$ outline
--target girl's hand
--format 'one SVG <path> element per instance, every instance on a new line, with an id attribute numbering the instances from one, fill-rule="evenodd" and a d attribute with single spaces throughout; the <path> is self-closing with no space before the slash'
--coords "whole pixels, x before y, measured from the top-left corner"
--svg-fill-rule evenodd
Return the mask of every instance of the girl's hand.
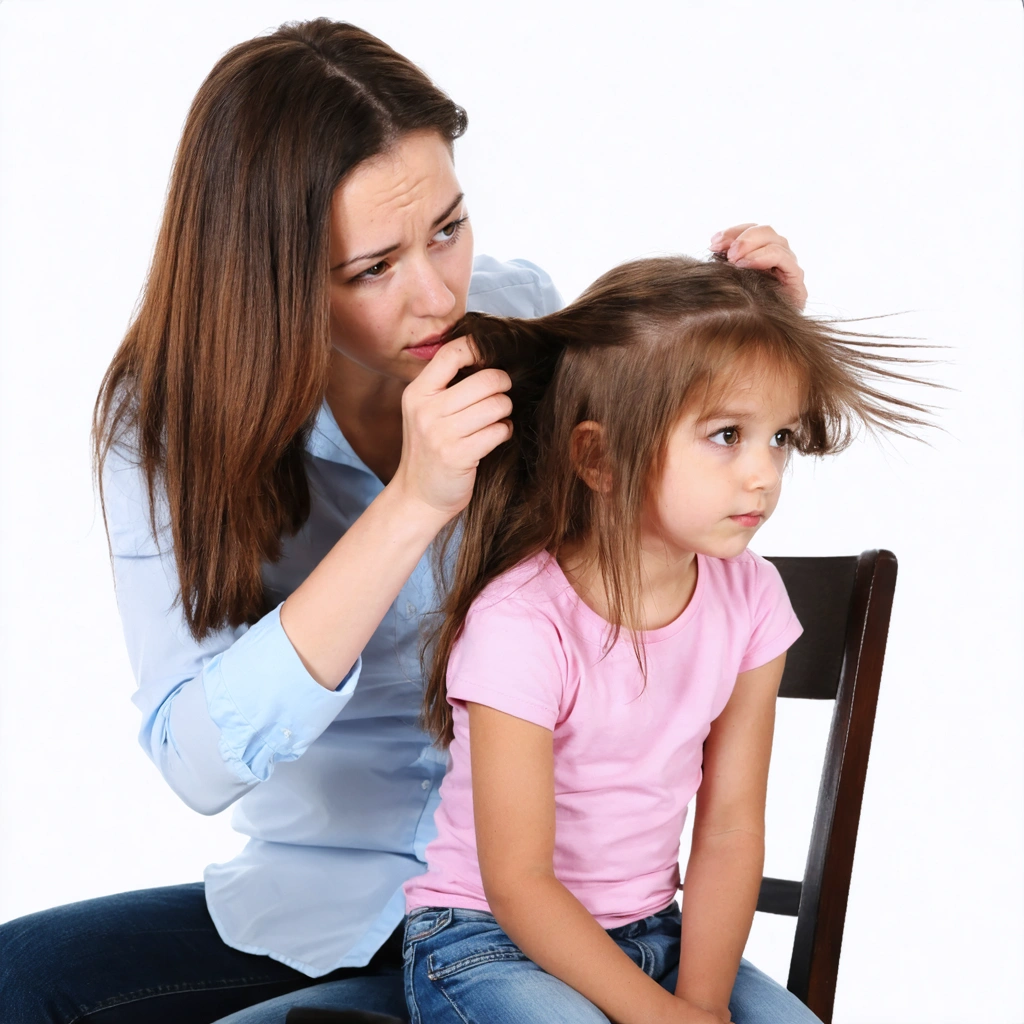
<path id="1" fill-rule="evenodd" d="M 727 1007 L 724 1011 L 724 1017 L 712 1007 L 676 996 L 679 1007 L 679 1014 L 673 1017 L 673 1024 L 733 1024 Z"/>
<path id="2" fill-rule="evenodd" d="M 789 247 L 788 241 L 769 226 L 748 223 L 737 225 L 717 233 L 712 237 L 709 248 L 714 252 L 725 252 L 729 261 L 738 266 L 770 271 L 782 283 L 784 293 L 797 309 L 802 310 L 807 300 L 807 291 L 804 285 L 804 272 L 798 265 L 796 257 Z"/>
<path id="3" fill-rule="evenodd" d="M 506 393 L 512 381 L 505 371 L 493 368 L 479 370 L 449 388 L 449 384 L 461 368 L 473 366 L 479 357 L 469 337 L 461 337 L 442 346 L 417 377 L 405 389 L 402 400 L 403 442 L 400 464 L 390 486 L 427 508 L 428 514 L 436 513 L 440 526 L 459 513 L 470 501 L 479 460 L 512 436 L 511 402 Z"/>

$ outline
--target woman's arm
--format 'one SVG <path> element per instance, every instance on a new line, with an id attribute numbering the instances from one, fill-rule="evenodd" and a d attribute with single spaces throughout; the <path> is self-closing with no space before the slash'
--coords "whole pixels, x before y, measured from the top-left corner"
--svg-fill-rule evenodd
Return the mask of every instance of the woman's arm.
<path id="1" fill-rule="evenodd" d="M 138 466 L 114 448 L 104 464 L 104 493 L 117 599 L 138 690 L 133 699 L 143 714 L 140 742 L 173 790 L 192 808 L 207 815 L 219 812 L 270 775 L 276 762 L 298 759 L 344 708 L 356 687 L 362 650 L 441 526 L 470 496 L 477 460 L 507 435 L 507 375 L 496 369 L 475 374 L 448 390 L 444 385 L 474 358 L 464 338 L 443 348 L 406 391 L 406 441 L 400 472 L 286 602 L 249 628 L 221 628 L 197 643 L 190 635 L 177 597 L 178 577 L 168 529 L 152 537 L 144 484 Z M 158 508 L 158 528 L 166 517 Z"/>
<path id="2" fill-rule="evenodd" d="M 499 925 L 534 962 L 581 993 L 618 1024 L 718 1024 L 713 1016 L 669 993 L 634 964 L 576 898 L 555 877 L 552 865 L 555 837 L 555 814 L 552 731 L 484 705 L 468 702 L 474 812 L 480 869 L 488 903 Z"/>
<path id="3" fill-rule="evenodd" d="M 327 689 L 334 689 L 353 665 L 407 579 L 442 527 L 469 503 L 479 460 L 511 435 L 511 403 L 505 392 L 512 384 L 507 372 L 495 369 L 480 370 L 451 387 L 447 386 L 460 369 L 473 365 L 477 356 L 465 337 L 444 345 L 403 393 L 403 450 L 397 474 L 308 577 L 286 600 L 281 611 L 281 624 L 310 675 Z"/>
<path id="4" fill-rule="evenodd" d="M 756 906 L 763 870 L 764 848 L 764 814 L 777 694 L 785 662 L 785 652 L 763 666 L 739 674 L 732 694 L 723 712 L 714 721 L 704 745 L 703 776 L 697 795 L 691 851 L 685 873 L 680 964 L 676 994 L 714 1013 L 721 1021 L 730 1021 L 729 1000 Z"/>

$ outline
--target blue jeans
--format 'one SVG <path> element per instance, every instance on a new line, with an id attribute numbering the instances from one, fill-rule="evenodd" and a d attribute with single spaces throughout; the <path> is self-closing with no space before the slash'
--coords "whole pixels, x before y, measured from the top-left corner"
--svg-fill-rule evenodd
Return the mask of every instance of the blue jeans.
<path id="1" fill-rule="evenodd" d="M 0 924 L 0 1018 L 4 1024 L 211 1024 L 283 1024 L 288 1010 L 296 1006 L 326 1009 L 359 1009 L 405 1017 L 399 932 L 388 941 L 365 968 L 342 968 L 316 980 L 268 957 L 241 952 L 223 944 L 207 912 L 203 884 L 197 883 L 118 894 L 51 909 Z"/>
<path id="2" fill-rule="evenodd" d="M 512 942 L 489 913 L 458 909 L 422 908 L 407 917 L 404 946 L 406 999 L 412 1024 L 608 1024 L 608 1018 L 586 998 L 533 963 Z M 670 991 L 674 990 L 678 971 L 681 920 L 679 907 L 674 903 L 656 915 L 608 931 L 610 936 L 640 968 Z M 820 1020 L 790 992 L 748 962 L 742 959 L 729 1003 L 734 1024 L 821 1024 Z"/>

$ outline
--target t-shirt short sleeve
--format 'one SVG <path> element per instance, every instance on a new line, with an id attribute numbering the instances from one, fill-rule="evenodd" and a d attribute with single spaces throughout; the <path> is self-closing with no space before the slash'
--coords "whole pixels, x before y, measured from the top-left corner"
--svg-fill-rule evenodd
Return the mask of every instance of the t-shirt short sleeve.
<path id="1" fill-rule="evenodd" d="M 750 638 L 739 667 L 740 672 L 748 671 L 766 664 L 788 649 L 802 633 L 803 629 L 792 608 L 785 586 L 777 569 L 772 563 L 750 552 L 754 560 L 752 578 L 753 592 L 749 595 L 752 618 Z"/>
<path id="2" fill-rule="evenodd" d="M 451 654 L 447 676 L 448 702 L 469 701 L 488 706 L 553 731 L 558 718 L 566 676 L 566 659 L 557 627 L 543 612 L 523 600 L 507 597 L 497 600 L 478 601 L 470 608 L 462 633 Z"/>

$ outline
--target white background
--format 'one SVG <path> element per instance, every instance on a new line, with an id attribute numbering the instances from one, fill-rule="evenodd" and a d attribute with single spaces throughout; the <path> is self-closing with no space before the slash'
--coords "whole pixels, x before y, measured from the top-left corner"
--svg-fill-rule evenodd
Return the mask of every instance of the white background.
<path id="1" fill-rule="evenodd" d="M 807 271 L 811 312 L 859 316 L 911 310 L 878 326 L 950 347 L 933 376 L 956 390 L 939 394 L 941 427 L 924 444 L 864 442 L 835 460 L 795 465 L 778 511 L 754 545 L 764 554 L 846 554 L 881 545 L 898 553 L 900 574 L 859 833 L 836 1002 L 835 1024 L 1019 1024 L 1024 1018 L 1022 860 L 1022 254 L 1022 15 L 1019 1 L 618 3 L 280 2 L 69 3 L 9 0 L 0 6 L 0 569 L 0 919 L 119 890 L 196 880 L 207 862 L 229 857 L 240 844 L 225 815 L 205 820 L 177 801 L 135 742 L 138 721 L 90 476 L 88 426 L 98 382 L 127 324 L 147 268 L 174 148 L 192 94 L 224 49 L 287 20 L 327 14 L 371 29 L 425 68 L 470 113 L 470 130 L 456 151 L 481 253 L 532 259 L 550 271 L 567 299 L 615 262 L 654 251 L 702 252 L 714 230 L 748 219 L 770 223 L 788 237 Z M 824 706 L 781 707 L 769 799 L 767 875 L 800 878 L 830 709 Z M 785 982 L 793 921 L 757 916 L 746 956 Z"/>

